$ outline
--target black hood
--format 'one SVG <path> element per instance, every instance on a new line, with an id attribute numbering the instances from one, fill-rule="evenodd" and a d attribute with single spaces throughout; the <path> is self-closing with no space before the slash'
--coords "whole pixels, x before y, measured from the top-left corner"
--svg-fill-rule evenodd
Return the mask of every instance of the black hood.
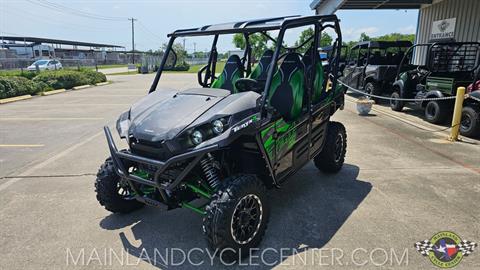
<path id="1" fill-rule="evenodd" d="M 179 92 L 169 89 L 158 89 L 145 97 L 141 100 L 133 105 L 130 112 L 130 118 L 131 122 L 129 130 L 129 134 L 133 135 L 137 139 L 151 141 L 155 141 L 170 140 L 194 121 L 206 111 L 231 93 L 225 90 L 215 89 L 196 88 Z"/>

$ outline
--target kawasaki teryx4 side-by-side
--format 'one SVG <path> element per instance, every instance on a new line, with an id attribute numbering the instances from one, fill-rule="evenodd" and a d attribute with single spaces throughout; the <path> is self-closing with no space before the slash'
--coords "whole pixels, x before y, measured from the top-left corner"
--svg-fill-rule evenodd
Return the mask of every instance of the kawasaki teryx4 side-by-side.
<path id="1" fill-rule="evenodd" d="M 480 91 L 476 82 L 479 78 L 480 52 L 480 42 L 439 42 L 437 43 L 416 44 L 408 50 L 398 70 L 397 79 L 394 84 L 394 91 L 391 98 L 398 98 L 417 99 L 451 97 L 456 95 L 457 88 L 462 86 L 467 88 L 467 93 L 475 97 L 480 97 Z M 446 122 L 452 114 L 455 100 L 451 99 L 448 100 L 434 100 L 430 101 L 420 100 L 414 104 L 424 110 L 427 122 L 438 124 Z M 480 134 L 480 103 L 472 99 L 465 99 L 460 128 L 461 135 L 474 136 Z M 401 111 L 406 103 L 402 101 L 392 100 L 390 104 L 393 111 Z"/>
<path id="2" fill-rule="evenodd" d="M 413 45 L 410 41 L 365 41 L 357 44 L 351 48 L 346 66 L 343 71 L 344 75 L 341 79 L 344 83 L 351 87 L 362 90 L 366 93 L 376 95 L 380 95 L 391 90 L 397 71 L 398 66 L 404 56 L 407 49 Z"/>
<path id="3" fill-rule="evenodd" d="M 203 232 L 208 241 L 208 246 L 223 258 L 235 260 L 248 254 L 249 249 L 259 244 L 266 230 L 270 209 L 266 190 L 281 186 L 289 177 L 312 159 L 317 168 L 328 173 L 338 172 L 343 164 L 346 151 L 346 131 L 342 124 L 330 121 L 330 117 L 344 104 L 344 92 L 337 85 L 337 62 L 331 61 L 330 73 L 325 73 L 318 53 L 319 41 L 322 32 L 328 28 L 337 33 L 333 46 L 342 45 L 339 21 L 336 16 L 295 16 L 245 21 L 178 30 L 172 33 L 161 64 L 148 94 L 119 117 L 116 127 L 121 138 L 126 140 L 129 149 L 118 150 L 108 126 L 104 128 L 111 156 L 100 168 L 95 184 L 98 201 L 109 211 L 123 213 L 131 212 L 147 204 L 168 210 L 183 207 L 203 215 Z M 208 64 L 198 72 L 198 82 L 201 87 L 184 90 L 164 89 L 157 88 L 163 70 L 177 61 L 174 46 L 176 38 L 209 36 L 213 39 Z M 219 36 L 236 33 L 243 35 L 246 46 L 243 56 L 231 55 L 217 77 L 217 41 Z M 267 49 L 256 65 L 252 61 L 252 49 L 248 38 L 253 34 L 265 35 L 273 44 L 273 50 Z M 285 47 L 284 33 L 299 27 L 313 27 L 314 34 L 297 47 Z M 304 54 L 296 52 L 302 47 L 308 48 Z"/>

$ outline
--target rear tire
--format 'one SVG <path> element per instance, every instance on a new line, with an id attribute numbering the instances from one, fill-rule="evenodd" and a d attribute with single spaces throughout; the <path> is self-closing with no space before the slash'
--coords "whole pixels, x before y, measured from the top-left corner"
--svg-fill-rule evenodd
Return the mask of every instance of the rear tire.
<path id="1" fill-rule="evenodd" d="M 374 95 L 381 96 L 383 91 L 382 90 L 379 84 L 372 82 L 368 82 L 365 86 L 365 92 L 368 94 Z M 369 97 L 377 103 L 381 100 L 380 99 L 375 97 Z"/>
<path id="2" fill-rule="evenodd" d="M 435 124 L 440 124 L 446 122 L 448 115 L 449 111 L 448 104 L 444 102 L 434 101 L 429 101 L 426 106 L 425 109 L 425 117 L 428 122 Z"/>
<path id="3" fill-rule="evenodd" d="M 239 174 L 226 178 L 217 192 L 214 194 L 210 203 L 206 208 L 206 214 L 203 220 L 203 230 L 206 237 L 209 248 L 213 251 L 218 251 L 217 255 L 223 260 L 230 262 L 237 261 L 249 255 L 251 249 L 257 247 L 260 243 L 266 231 L 270 210 L 267 199 L 265 186 L 261 180 L 254 175 Z"/>
<path id="4" fill-rule="evenodd" d="M 395 100 L 390 100 L 390 106 L 393 111 L 399 111 L 399 112 L 403 110 L 403 108 L 405 105 L 403 101 Z M 391 94 L 391 98 L 393 99 L 397 99 L 401 98 L 400 94 L 398 92 L 394 92 Z"/>
<path id="5" fill-rule="evenodd" d="M 469 137 L 476 137 L 480 135 L 480 110 L 474 110 L 476 109 L 470 106 L 465 106 L 462 110 L 462 115 L 460 127 L 460 131 L 461 135 Z"/>
<path id="6" fill-rule="evenodd" d="M 134 199 L 129 188 L 121 185 L 119 176 L 115 173 L 112 159 L 108 158 L 98 171 L 95 183 L 96 198 L 101 205 L 107 210 L 114 213 L 129 213 L 138 209 L 144 206 L 144 204 Z"/>
<path id="7" fill-rule="evenodd" d="M 342 167 L 344 163 L 347 145 L 347 136 L 345 128 L 342 123 L 334 122 L 330 122 L 328 128 L 326 140 L 324 146 L 322 150 L 314 159 L 314 163 L 317 168 L 322 171 L 326 173 L 335 173 L 339 171 Z"/>

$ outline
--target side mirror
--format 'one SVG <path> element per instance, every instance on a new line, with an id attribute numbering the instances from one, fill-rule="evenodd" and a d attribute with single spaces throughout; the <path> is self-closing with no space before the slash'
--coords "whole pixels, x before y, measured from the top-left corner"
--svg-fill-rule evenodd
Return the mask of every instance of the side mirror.
<path id="1" fill-rule="evenodd" d="M 208 67 L 208 64 L 206 65 L 199 70 L 197 74 L 198 83 L 203 87 L 208 87 L 208 85 L 204 83 L 204 80 L 206 75 L 204 75 L 204 74 Z"/>

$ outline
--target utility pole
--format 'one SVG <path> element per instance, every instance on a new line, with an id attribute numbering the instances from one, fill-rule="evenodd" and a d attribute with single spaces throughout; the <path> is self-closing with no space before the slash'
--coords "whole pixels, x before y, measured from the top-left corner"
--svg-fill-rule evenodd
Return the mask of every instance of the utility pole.
<path id="1" fill-rule="evenodd" d="M 134 22 L 138 19 L 136 19 L 132 17 L 133 18 L 127 19 L 131 21 L 132 33 L 132 64 L 135 64 L 135 52 L 134 54 L 135 49 L 134 32 Z"/>

